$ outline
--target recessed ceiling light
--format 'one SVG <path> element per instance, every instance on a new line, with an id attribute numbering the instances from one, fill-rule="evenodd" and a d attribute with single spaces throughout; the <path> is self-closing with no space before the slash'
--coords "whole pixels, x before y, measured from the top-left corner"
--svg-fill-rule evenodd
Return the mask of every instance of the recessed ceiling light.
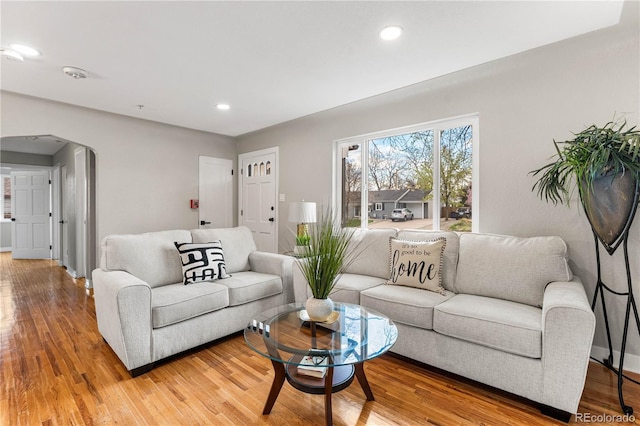
<path id="1" fill-rule="evenodd" d="M 230 105 L 228 104 L 224 104 L 220 103 L 222 104 L 217 104 L 217 109 L 222 110 L 228 110 L 230 109 Z"/>
<path id="2" fill-rule="evenodd" d="M 23 61 L 24 59 L 22 55 L 14 50 L 10 49 L 6 49 L 2 48 L 4 49 L 0 49 L 0 54 L 10 60 L 19 61 Z"/>
<path id="3" fill-rule="evenodd" d="M 11 43 L 13 44 L 9 44 L 9 47 L 15 51 L 23 55 L 33 57 L 42 55 L 41 54 L 41 52 L 29 46 L 17 43 Z"/>
<path id="4" fill-rule="evenodd" d="M 379 35 L 381 39 L 386 40 L 393 40 L 398 38 L 403 32 L 403 28 L 399 26 L 388 26 L 379 31 Z"/>
<path id="5" fill-rule="evenodd" d="M 82 79 L 87 78 L 88 74 L 85 70 L 75 67 L 70 66 L 66 66 L 62 68 L 62 69 L 65 74 L 76 79 Z"/>

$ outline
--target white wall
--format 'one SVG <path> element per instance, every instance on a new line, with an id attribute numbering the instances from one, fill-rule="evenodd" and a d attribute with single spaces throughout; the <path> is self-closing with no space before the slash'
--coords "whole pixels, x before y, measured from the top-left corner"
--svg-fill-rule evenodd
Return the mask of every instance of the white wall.
<path id="1" fill-rule="evenodd" d="M 96 199 L 98 243 L 105 235 L 117 233 L 137 233 L 157 230 L 198 228 L 198 211 L 190 209 L 189 200 L 198 197 L 198 155 L 205 155 L 234 160 L 234 166 L 237 158 L 236 141 L 230 137 L 172 126 L 20 95 L 1 91 L 1 136 L 13 136 L 51 134 L 92 148 L 96 153 Z"/>
<path id="2" fill-rule="evenodd" d="M 330 200 L 331 190 L 333 141 L 351 136 L 470 113 L 480 113 L 480 143 L 479 197 L 480 231 L 521 236 L 560 235 L 569 243 L 572 270 L 582 278 L 590 299 L 595 287 L 595 252 L 592 234 L 583 212 L 575 204 L 570 208 L 551 205 L 541 201 L 530 191 L 535 180 L 527 173 L 545 164 L 554 151 L 552 140 L 564 140 L 593 123 L 602 125 L 612 119 L 615 113 L 624 113 L 631 124 L 639 124 L 640 98 L 640 52 L 638 2 L 626 4 L 621 25 L 482 65 L 426 82 L 312 115 L 239 137 L 239 153 L 275 146 L 280 146 L 280 192 L 287 196 L 279 211 L 285 211 L 290 201 L 306 200 L 326 203 Z M 604 259 L 604 281 L 619 291 L 626 288 L 622 250 L 611 259 Z M 629 243 L 635 293 L 640 295 L 640 219 L 636 218 Z M 608 309 L 616 349 L 620 346 L 624 305 L 621 300 L 608 297 L 612 302 Z M 291 225 L 281 216 L 279 234 L 281 245 L 292 244 Z M 640 356 L 640 340 L 637 329 L 632 325 L 627 352 Z M 598 327 L 594 344 L 601 347 L 606 346 L 602 315 L 598 312 Z M 640 371 L 640 357 L 626 358 L 625 365 Z"/>
<path id="3" fill-rule="evenodd" d="M 11 222 L 2 221 L 0 224 L 0 252 L 7 251 L 11 251 Z"/>

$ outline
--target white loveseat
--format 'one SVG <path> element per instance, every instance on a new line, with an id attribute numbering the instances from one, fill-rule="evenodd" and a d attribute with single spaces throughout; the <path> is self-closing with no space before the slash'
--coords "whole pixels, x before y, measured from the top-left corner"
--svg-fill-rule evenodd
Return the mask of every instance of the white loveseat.
<path id="1" fill-rule="evenodd" d="M 156 361 L 239 331 L 259 312 L 293 301 L 292 276 L 292 257 L 257 251 L 250 229 L 244 227 L 218 229 L 174 230 L 131 235 L 110 235 L 102 241 L 100 268 L 92 271 L 97 321 L 100 333 L 134 377 L 151 369 Z M 175 243 L 207 243 L 221 240 L 227 272 L 231 277 L 214 281 L 183 285 L 182 264 Z"/>
<path id="2" fill-rule="evenodd" d="M 541 404 L 542 412 L 567 421 L 572 413 L 576 413 L 584 386 L 595 325 L 595 321 L 582 284 L 569 268 L 566 243 L 558 237 L 520 238 L 500 235 L 385 229 L 356 231 L 354 242 L 364 252 L 341 277 L 330 297 L 336 301 L 360 304 L 374 309 L 392 318 L 398 327 L 398 339 L 391 351 L 418 361 L 524 397 Z M 446 238 L 441 267 L 443 294 L 414 287 L 385 284 L 390 275 L 390 237 L 410 241 L 430 241 L 440 237 Z M 293 267 L 295 300 L 302 301 L 310 296 L 308 286 L 298 267 Z"/>

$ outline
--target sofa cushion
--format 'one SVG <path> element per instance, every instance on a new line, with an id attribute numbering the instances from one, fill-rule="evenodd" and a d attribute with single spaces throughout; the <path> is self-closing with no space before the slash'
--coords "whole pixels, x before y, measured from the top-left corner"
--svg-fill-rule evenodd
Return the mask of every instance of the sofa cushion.
<path id="1" fill-rule="evenodd" d="M 220 241 L 214 241 L 210 243 L 180 243 L 176 242 L 175 245 L 182 263 L 183 281 L 184 285 L 200 282 L 228 278 L 229 276 L 226 271 L 224 256 Z"/>
<path id="2" fill-rule="evenodd" d="M 386 284 L 409 286 L 436 292 L 445 295 L 445 290 L 441 285 L 442 255 L 446 242 L 445 238 L 439 238 L 433 241 L 415 241 L 399 240 L 395 238 L 390 238 L 389 244 L 390 248 L 390 270 L 391 276 Z"/>
<path id="3" fill-rule="evenodd" d="M 278 294 L 282 293 L 283 289 L 282 280 L 280 276 L 250 271 L 233 273 L 232 277 L 216 282 L 227 287 L 229 295 L 229 306 L 234 306 L 243 304 Z"/>
<path id="4" fill-rule="evenodd" d="M 348 266 L 344 272 L 351 274 L 356 274 L 372 276 L 388 279 L 390 275 L 389 264 L 389 237 L 395 237 L 397 233 L 397 229 L 356 229 L 350 242 L 349 247 L 350 252 L 356 251 L 361 254 Z"/>
<path id="5" fill-rule="evenodd" d="M 412 287 L 382 285 L 365 290 L 360 295 L 361 305 L 371 308 L 387 316 L 396 322 L 429 330 L 433 329 L 433 311 L 435 307 L 453 297 L 455 294 L 446 290 L 444 295 Z"/>
<path id="6" fill-rule="evenodd" d="M 459 241 L 459 235 L 453 232 L 443 231 L 415 230 L 399 230 L 397 238 L 402 240 L 415 241 L 433 240 L 442 237 L 446 238 L 446 243 L 443 254 L 443 261 L 441 274 L 442 278 L 442 286 L 448 291 L 456 292 L 455 285 L 456 272 L 458 263 Z"/>
<path id="7" fill-rule="evenodd" d="M 364 290 L 384 284 L 384 279 L 379 277 L 366 275 L 352 274 L 345 273 L 340 276 L 335 286 L 330 295 L 330 297 L 333 301 L 347 303 L 360 304 L 360 293 Z M 310 291 L 308 296 L 311 296 Z"/>
<path id="8" fill-rule="evenodd" d="M 130 234 L 112 235 L 105 237 L 102 242 L 101 269 L 106 270 L 118 270 L 125 271 L 146 282 L 151 288 L 178 282 L 182 280 L 182 266 L 179 258 L 176 254 L 175 241 L 191 242 L 191 232 L 184 230 L 171 230 L 131 235 Z"/>
<path id="9" fill-rule="evenodd" d="M 205 243 L 217 240 L 220 240 L 224 249 L 226 266 L 227 273 L 232 274 L 239 271 L 246 271 L 250 270 L 249 255 L 251 252 L 257 250 L 253 237 L 249 228 L 242 226 L 231 228 L 203 229 L 195 229 L 191 231 L 194 243 Z"/>
<path id="10" fill-rule="evenodd" d="M 152 306 L 152 318 L 153 328 L 159 328 L 176 323 L 227 307 L 229 304 L 228 288 L 217 283 L 207 282 L 203 282 L 185 286 L 181 283 L 167 285 L 159 287 L 153 289 L 151 302 Z"/>
<path id="11" fill-rule="evenodd" d="M 460 235 L 460 249 L 455 288 L 457 292 L 503 299 L 539 307 L 542 306 L 544 290 L 548 283 L 556 281 L 566 282 L 571 280 L 573 276 L 567 261 L 567 246 L 560 237 L 539 237 L 525 238 L 484 234 L 468 234 Z"/>
<path id="12" fill-rule="evenodd" d="M 458 294 L 434 308 L 433 330 L 438 333 L 518 355 L 539 359 L 542 352 L 542 309 L 514 302 L 474 295 Z"/>

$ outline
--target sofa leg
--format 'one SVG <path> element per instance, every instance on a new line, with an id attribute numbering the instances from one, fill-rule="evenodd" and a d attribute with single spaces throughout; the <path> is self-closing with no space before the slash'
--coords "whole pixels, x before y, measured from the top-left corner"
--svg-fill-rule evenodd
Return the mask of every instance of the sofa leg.
<path id="1" fill-rule="evenodd" d="M 540 410 L 542 414 L 553 418 L 562 422 L 567 423 L 570 421 L 572 414 L 568 412 L 559 409 L 544 405 L 540 405 Z"/>
<path id="2" fill-rule="evenodd" d="M 155 363 L 151 363 L 131 370 L 129 370 L 129 372 L 132 378 L 134 378 L 138 376 L 146 373 L 150 371 L 154 368 Z"/>

